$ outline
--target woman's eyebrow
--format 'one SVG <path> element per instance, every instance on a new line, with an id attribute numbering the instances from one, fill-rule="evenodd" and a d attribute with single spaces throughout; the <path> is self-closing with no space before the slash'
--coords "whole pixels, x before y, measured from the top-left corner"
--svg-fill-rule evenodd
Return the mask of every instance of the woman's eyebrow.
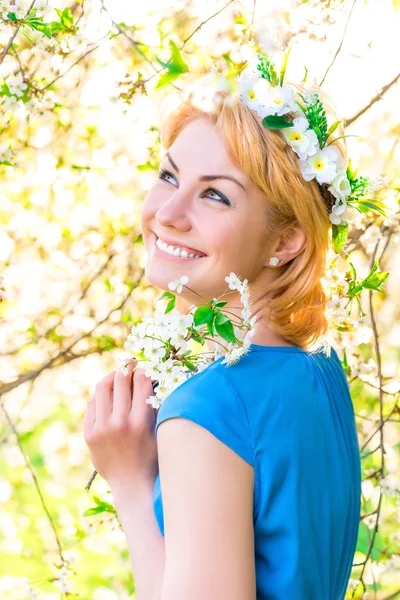
<path id="1" fill-rule="evenodd" d="M 246 190 L 242 183 L 239 182 L 235 177 L 226 175 L 204 175 L 199 177 L 199 181 L 210 181 L 218 179 L 222 179 L 229 180 L 235 183 L 241 187 L 245 192 Z M 169 161 L 175 170 L 179 173 L 179 169 L 169 153 L 170 152 L 166 152 L 165 156 Z"/>

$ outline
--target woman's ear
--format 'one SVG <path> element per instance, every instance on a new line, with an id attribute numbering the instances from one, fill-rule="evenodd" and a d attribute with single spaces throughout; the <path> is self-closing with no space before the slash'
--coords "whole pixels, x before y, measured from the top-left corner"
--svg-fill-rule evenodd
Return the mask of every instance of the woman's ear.
<path id="1" fill-rule="evenodd" d="M 280 236 L 276 244 L 272 247 L 266 263 L 269 267 L 269 258 L 272 256 L 279 258 L 285 263 L 289 262 L 303 251 L 306 245 L 307 239 L 306 234 L 302 227 L 297 223 L 289 232 L 282 236 Z"/>

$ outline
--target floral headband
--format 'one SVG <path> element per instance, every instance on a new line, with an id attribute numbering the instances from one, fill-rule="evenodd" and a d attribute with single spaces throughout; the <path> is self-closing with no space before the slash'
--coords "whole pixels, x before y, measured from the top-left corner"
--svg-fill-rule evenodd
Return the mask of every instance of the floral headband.
<path id="1" fill-rule="evenodd" d="M 298 164 L 303 177 L 307 181 L 317 179 L 321 193 L 330 212 L 329 217 L 332 224 L 332 241 L 335 252 L 340 253 L 344 247 L 348 234 L 348 207 L 352 206 L 360 212 L 375 211 L 387 217 L 384 203 L 364 196 L 369 192 L 378 189 L 386 182 L 380 177 L 373 181 L 366 177 L 357 177 L 357 170 L 353 171 L 350 159 L 348 164 L 338 148 L 332 144 L 343 136 L 327 141 L 342 121 L 337 121 L 328 128 L 325 110 L 317 92 L 311 91 L 304 94 L 297 93 L 301 101 L 296 98 L 296 92 L 291 86 L 282 86 L 291 46 L 284 55 L 279 77 L 274 65 L 266 54 L 259 54 L 257 67 L 246 67 L 239 77 L 239 97 L 242 102 L 261 117 L 263 126 L 268 129 L 281 131 L 286 140 L 298 156 Z"/>

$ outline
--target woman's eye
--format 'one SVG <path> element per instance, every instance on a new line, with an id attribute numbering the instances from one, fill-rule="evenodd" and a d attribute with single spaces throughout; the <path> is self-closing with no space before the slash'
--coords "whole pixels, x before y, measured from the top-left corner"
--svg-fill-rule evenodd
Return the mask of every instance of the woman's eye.
<path id="1" fill-rule="evenodd" d="M 223 195 L 215 190 L 211 189 L 207 190 L 206 191 L 207 196 L 214 200 L 220 201 L 221 202 L 227 205 L 231 205 L 230 201 Z M 209 195 L 212 194 L 214 194 L 219 197 L 216 198 L 213 198 Z"/>
<path id="2" fill-rule="evenodd" d="M 168 177 L 174 178 L 174 175 L 168 171 L 164 169 L 161 169 L 159 173 L 159 178 L 164 180 L 167 181 L 169 180 L 167 179 L 165 178 Z"/>

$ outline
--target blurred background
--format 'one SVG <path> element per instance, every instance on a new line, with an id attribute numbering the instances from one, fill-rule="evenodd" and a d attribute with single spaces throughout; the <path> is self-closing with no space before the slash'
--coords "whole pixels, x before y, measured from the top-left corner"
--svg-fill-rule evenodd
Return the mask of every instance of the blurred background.
<path id="1" fill-rule="evenodd" d="M 53 600 L 69 596 L 93 600 L 123 600 L 136 597 L 125 537 L 117 520 L 108 486 L 98 475 L 88 493 L 84 490 L 93 470 L 83 435 L 83 417 L 92 388 L 105 373 L 120 366 L 117 359 L 128 354 L 122 345 L 133 322 L 152 311 L 161 291 L 152 287 L 144 276 L 145 255 L 140 226 L 140 206 L 156 177 L 161 148 L 157 129 L 160 104 L 192 79 L 214 68 L 222 72 L 240 70 L 253 55 L 254 47 L 269 53 L 279 65 L 284 51 L 292 45 L 286 76 L 295 82 L 306 76 L 330 95 L 346 128 L 348 150 L 355 167 L 370 178 L 385 177 L 385 185 L 370 195 L 390 207 L 390 219 L 372 211 L 356 214 L 342 260 L 352 264 L 362 282 L 378 258 L 380 271 L 390 273 L 380 290 L 364 287 L 361 304 L 367 316 L 358 325 L 342 323 L 336 327 L 338 351 L 346 368 L 355 410 L 363 470 L 362 510 L 357 549 L 346 598 L 400 599 L 400 478 L 399 459 L 400 329 L 400 220 L 399 216 L 400 152 L 400 0 L 263 0 L 172 0 L 112 1 L 94 0 L 0 0 L 0 493 L 0 599 Z"/>

